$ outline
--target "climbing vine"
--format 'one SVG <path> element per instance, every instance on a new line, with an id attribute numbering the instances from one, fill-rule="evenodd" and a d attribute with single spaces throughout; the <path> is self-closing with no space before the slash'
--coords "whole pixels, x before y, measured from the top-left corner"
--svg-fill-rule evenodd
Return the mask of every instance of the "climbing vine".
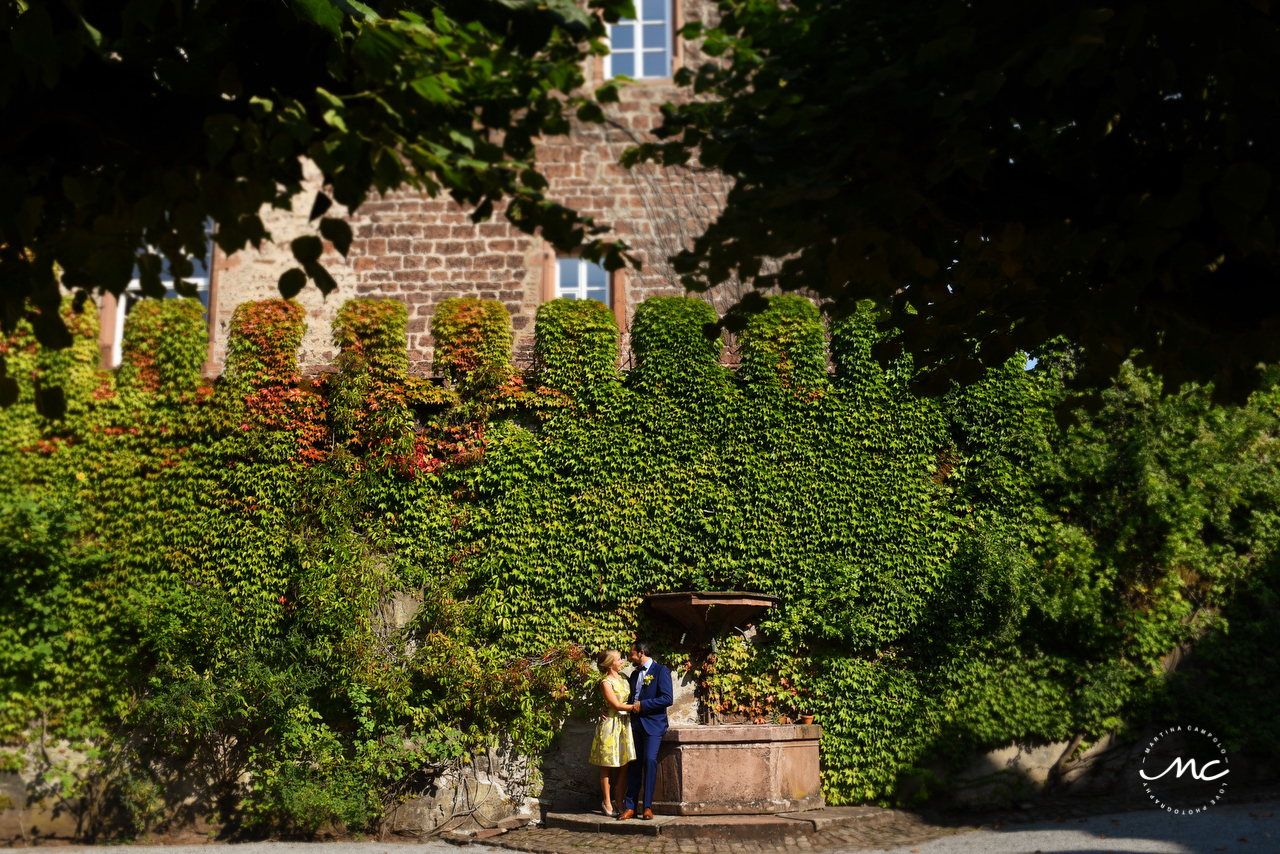
<path id="1" fill-rule="evenodd" d="M 232 317 L 225 375 L 235 394 L 229 395 L 234 404 L 243 404 L 242 431 L 278 431 L 292 434 L 296 440 L 298 457 L 313 461 L 322 459 L 325 434 L 325 398 L 300 387 L 296 353 L 305 333 L 305 309 L 294 300 L 269 299 L 237 305 Z"/>
<path id="2" fill-rule="evenodd" d="M 122 387 L 134 386 L 149 392 L 168 394 L 192 393 L 200 384 L 200 370 L 206 356 L 202 334 L 205 326 L 204 309 L 196 299 L 143 300 L 130 312 L 125 321 L 126 331 L 122 344 L 122 361 L 118 381 Z"/>
<path id="3" fill-rule="evenodd" d="M 503 303 L 472 298 L 449 298 L 440 302 L 432 318 L 431 329 L 434 345 L 434 373 L 448 378 L 456 389 L 470 397 L 491 395 L 513 379 L 510 358 L 513 335 L 509 314 Z"/>
<path id="4" fill-rule="evenodd" d="M 561 299 L 541 304 L 536 312 L 535 359 L 535 373 L 539 385 L 560 390 L 572 398 L 583 400 L 602 393 L 618 378 L 618 327 L 612 312 L 604 303 L 594 300 Z"/>
<path id="5" fill-rule="evenodd" d="M 1276 743 L 1276 727 L 1244 728 L 1241 716 L 1275 706 L 1276 672 L 1262 650 L 1272 630 L 1280 493 L 1273 436 L 1280 435 L 1274 383 L 1243 409 L 1211 408 L 1205 389 L 1164 397 L 1149 375 L 1131 370 L 1079 426 L 1062 432 L 1052 418 L 1073 367 L 1070 347 L 1046 348 L 1033 371 L 1020 356 L 971 387 L 931 401 L 909 394 L 910 362 L 880 368 L 870 354 L 879 337 L 871 307 L 828 325 L 806 299 L 781 295 L 743 329 L 739 370 L 721 365 L 722 343 L 703 334 L 717 316 L 708 302 L 682 297 L 652 298 L 638 307 L 631 330 L 635 369 L 619 371 L 616 322 L 604 304 L 558 299 L 539 308 L 533 368 L 521 374 L 510 367 L 510 319 L 498 302 L 445 300 L 432 326 L 442 384 L 408 374 L 406 306 L 394 300 L 348 300 L 334 324 L 338 371 L 315 383 L 301 378 L 296 359 L 305 313 L 291 300 L 246 303 L 235 311 L 223 380 L 200 381 L 204 325 L 194 301 L 144 302 L 126 325 L 127 366 L 113 376 L 96 370 L 96 318 L 75 312 L 76 345 L 50 359 L 22 327 L 2 345 L 19 401 L 0 413 L 13 440 L 1 459 L 0 550 L 19 591 L 0 605 L 0 736 L 19 744 L 36 724 L 52 737 L 93 742 L 103 759 L 76 773 L 113 781 L 137 833 L 185 795 L 172 768 L 206 768 L 222 822 L 257 832 L 311 833 L 327 821 L 371 827 L 445 764 L 497 741 L 536 755 L 583 702 L 591 652 L 647 634 L 676 675 L 728 719 L 774 721 L 812 713 L 823 726 L 822 781 L 829 802 L 894 801 L 921 766 L 1015 739 L 1091 739 L 1188 707 L 1236 739 Z M 754 626 L 732 626 L 714 649 L 642 605 L 649 592 L 730 589 L 772 593 L 781 603 Z M 45 418 L 34 405 L 42 370 L 73 375 L 63 418 Z M 1165 671 L 1170 651 L 1195 645 L 1226 674 Z"/>

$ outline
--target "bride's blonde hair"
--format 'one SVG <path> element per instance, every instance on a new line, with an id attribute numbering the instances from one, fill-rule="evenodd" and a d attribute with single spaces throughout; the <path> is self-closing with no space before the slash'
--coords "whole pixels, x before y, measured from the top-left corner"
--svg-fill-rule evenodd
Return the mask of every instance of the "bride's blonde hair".
<path id="1" fill-rule="evenodd" d="M 600 653 L 597 659 L 597 665 L 600 673 L 608 673 L 614 660 L 621 660 L 621 653 L 617 650 L 607 650 Z"/>

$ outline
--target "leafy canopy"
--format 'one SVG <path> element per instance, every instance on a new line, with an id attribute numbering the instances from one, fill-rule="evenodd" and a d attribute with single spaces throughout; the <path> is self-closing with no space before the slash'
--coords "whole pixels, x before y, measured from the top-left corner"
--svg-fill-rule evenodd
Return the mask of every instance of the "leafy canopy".
<path id="1" fill-rule="evenodd" d="M 1280 357 L 1280 276 L 1275 235 L 1280 148 L 1276 62 L 1280 41 L 1275 14 L 1266 2 L 1118 2 L 1104 9 L 1077 2 L 842 0 L 722 0 L 717 28 L 685 27 L 685 38 L 703 36 L 712 61 L 677 78 L 698 96 L 666 109 L 661 142 L 628 151 L 625 162 L 698 160 L 737 179 L 721 217 L 676 261 L 686 286 L 701 291 L 737 276 L 759 288 L 806 289 L 833 300 L 835 313 L 848 313 L 864 298 L 883 307 L 882 328 L 900 331 L 878 351 L 885 364 L 904 349 L 915 356 L 917 392 L 944 394 L 953 380 L 969 383 L 1013 354 L 1063 334 L 1084 348 L 1076 387 L 1105 387 L 1132 351 L 1162 374 L 1167 388 L 1212 381 L 1215 398 L 1242 402 L 1261 377 L 1257 365 Z M 742 313 L 762 306 L 751 292 L 721 325 L 741 329 Z"/>
<path id="2" fill-rule="evenodd" d="M 258 213 L 264 204 L 286 208 L 301 191 L 301 156 L 317 162 L 332 193 L 316 196 L 310 218 L 322 218 L 334 200 L 352 209 L 364 201 L 371 187 L 383 192 L 406 185 L 433 195 L 443 191 L 485 220 L 505 198 L 508 220 L 567 249 L 600 232 L 591 221 L 544 197 L 545 180 L 534 166 L 535 138 L 568 132 L 570 112 L 589 122 L 604 118 L 597 102 L 578 94 L 584 58 L 603 51 L 604 22 L 632 12 L 629 0 L 592 0 L 588 13 L 569 0 L 418 1 L 365 4 L 351 0 L 297 0 L 271 3 L 126 0 L 88 5 L 72 0 L 3 0 L 0 4 L 0 323 L 8 334 L 25 315 L 42 345 L 59 349 L 72 343 L 59 308 L 59 283 L 78 292 L 80 304 L 93 291 L 120 294 L 135 276 L 148 296 L 164 296 L 161 279 L 166 263 L 180 294 L 194 295 L 192 258 L 204 258 L 210 219 L 218 246 L 229 253 L 270 238 Z M 325 238 L 345 255 L 353 237 L 344 220 L 325 217 L 318 231 L 292 241 L 297 266 L 279 279 L 282 296 L 293 297 L 310 279 L 326 294 L 336 285 L 319 261 Z M 619 245 L 595 239 L 586 252 L 613 269 L 623 263 Z M 617 98 L 613 83 L 595 92 L 599 100 Z M 17 386 L 4 382 L 5 403 L 11 403 Z"/>

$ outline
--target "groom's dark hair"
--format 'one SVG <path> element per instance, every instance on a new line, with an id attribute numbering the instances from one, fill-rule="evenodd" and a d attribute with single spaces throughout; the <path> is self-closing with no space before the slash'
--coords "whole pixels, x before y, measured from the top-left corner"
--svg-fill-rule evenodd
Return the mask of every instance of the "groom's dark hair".
<path id="1" fill-rule="evenodd" d="M 651 642 L 646 639 L 637 639 L 633 642 L 632 647 L 646 657 L 653 658 L 653 646 Z"/>

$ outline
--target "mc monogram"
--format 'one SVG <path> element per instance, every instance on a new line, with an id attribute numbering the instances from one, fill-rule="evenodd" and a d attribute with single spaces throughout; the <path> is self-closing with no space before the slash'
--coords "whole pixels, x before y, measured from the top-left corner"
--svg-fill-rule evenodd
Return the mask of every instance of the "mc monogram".
<path id="1" fill-rule="evenodd" d="M 1230 773 L 1229 769 L 1224 769 L 1219 773 L 1211 776 L 1208 774 L 1210 766 L 1220 764 L 1218 760 L 1211 760 L 1203 764 L 1199 771 L 1197 771 L 1195 758 L 1187 759 L 1185 765 L 1180 757 L 1176 757 L 1167 769 L 1156 775 L 1150 777 L 1140 768 L 1139 773 L 1144 780 L 1154 780 L 1159 779 L 1172 770 L 1176 769 L 1176 776 L 1181 777 L 1185 771 L 1189 770 L 1192 778 L 1204 781 L 1211 781 L 1216 780 Z"/>
<path id="2" fill-rule="evenodd" d="M 1172 726 L 1155 735 L 1144 750 L 1138 773 L 1145 793 L 1158 808 L 1175 815 L 1194 815 L 1221 803 L 1226 793 L 1227 783 L 1224 779 L 1230 772 L 1227 752 L 1220 739 L 1198 726 Z"/>

